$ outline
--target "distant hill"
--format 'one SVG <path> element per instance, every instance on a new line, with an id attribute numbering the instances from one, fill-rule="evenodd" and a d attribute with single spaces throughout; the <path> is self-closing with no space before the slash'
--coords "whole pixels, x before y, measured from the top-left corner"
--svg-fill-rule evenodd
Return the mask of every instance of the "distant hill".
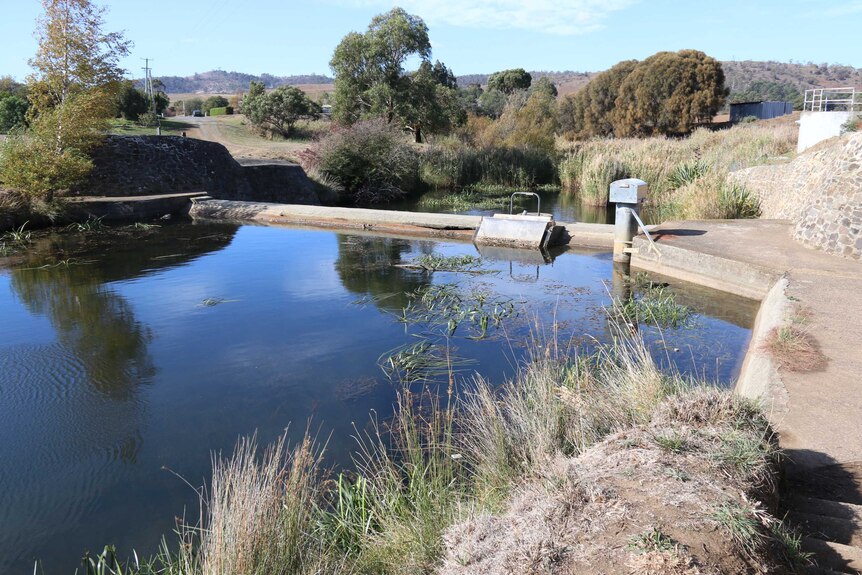
<path id="1" fill-rule="evenodd" d="M 834 64 L 792 63 L 753 61 L 731 61 L 723 63 L 727 85 L 731 90 L 731 100 L 754 99 L 782 99 L 793 100 L 807 89 L 848 86 L 862 87 L 862 68 Z M 276 76 L 268 74 L 255 75 L 217 70 L 186 77 L 170 76 L 160 77 L 167 93 L 231 93 L 247 89 L 250 81 L 262 81 L 268 89 L 284 85 L 332 84 L 333 78 L 320 74 L 288 76 Z M 531 71 L 532 78 L 549 77 L 558 87 L 559 92 L 563 95 L 575 92 L 588 83 L 598 72 L 555 71 Z M 466 86 L 472 83 L 486 84 L 490 74 L 470 74 L 457 77 L 459 85 Z"/>
<path id="2" fill-rule="evenodd" d="M 205 94 L 228 93 L 247 90 L 250 82 L 255 81 L 263 82 L 267 88 L 273 88 L 284 85 L 317 84 L 331 84 L 333 79 L 324 75 L 314 74 L 309 75 L 277 76 L 269 74 L 254 75 L 237 72 L 227 72 L 219 70 L 215 70 L 186 77 L 172 76 L 162 76 L 157 78 L 165 85 L 165 92 L 169 94 L 186 93 L 201 93 Z"/>

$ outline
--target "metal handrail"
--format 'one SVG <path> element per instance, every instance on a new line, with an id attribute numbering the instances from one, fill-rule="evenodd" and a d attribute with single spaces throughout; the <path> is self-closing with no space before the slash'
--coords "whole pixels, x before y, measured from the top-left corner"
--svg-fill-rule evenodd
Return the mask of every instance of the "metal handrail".
<path id="1" fill-rule="evenodd" d="M 536 216 L 541 215 L 540 206 L 541 201 L 540 197 L 537 193 L 531 192 L 514 192 L 510 197 L 510 215 L 514 214 L 513 213 L 513 205 L 514 197 L 517 195 L 535 196 L 537 200 L 537 209 Z"/>
<path id="2" fill-rule="evenodd" d="M 843 87 L 841 88 L 819 88 L 806 90 L 804 99 L 803 110 L 816 112 L 821 111 L 837 111 L 836 108 L 846 108 L 841 110 L 853 112 L 858 111 L 862 111 L 862 91 L 858 90 L 854 87 Z"/>

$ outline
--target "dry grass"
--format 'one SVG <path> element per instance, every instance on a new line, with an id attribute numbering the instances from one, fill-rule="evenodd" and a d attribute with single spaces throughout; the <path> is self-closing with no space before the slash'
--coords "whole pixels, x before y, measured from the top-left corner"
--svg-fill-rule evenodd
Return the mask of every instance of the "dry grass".
<path id="1" fill-rule="evenodd" d="M 632 138 L 600 139 L 583 142 L 568 142 L 558 139 L 557 148 L 564 156 L 559 168 L 561 182 L 565 189 L 580 196 L 587 204 L 606 205 L 609 182 L 624 177 L 636 177 L 647 181 L 650 186 L 650 210 L 660 219 L 683 218 L 700 219 L 736 217 L 756 217 L 758 211 L 756 201 L 739 188 L 727 185 L 726 178 L 729 172 L 790 155 L 795 150 L 798 128 L 794 125 L 757 123 L 736 126 L 724 131 L 697 130 L 685 139 L 658 138 L 636 139 Z"/>
<path id="2" fill-rule="evenodd" d="M 804 321 L 804 317 L 796 323 L 774 328 L 768 335 L 763 345 L 765 350 L 769 352 L 780 368 L 793 372 L 809 372 L 822 371 L 826 368 L 828 360 L 821 350 L 818 342 L 810 333 L 797 324 Z"/>
<path id="3" fill-rule="evenodd" d="M 739 507 L 768 496 L 774 485 L 775 447 L 768 423 L 754 406 L 728 392 L 707 388 L 657 368 L 642 340 L 627 340 L 586 359 L 563 343 L 535 339 L 533 356 L 502 388 L 478 377 L 460 397 L 451 385 L 445 394 L 401 390 L 394 417 L 361 433 L 353 472 L 328 483 L 320 471 L 320 453 L 309 438 L 290 450 L 283 437 L 259 456 L 254 438 L 240 441 L 232 457 L 215 457 L 212 485 L 202 505 L 206 512 L 202 524 L 182 529 L 179 554 L 164 553 L 136 573 L 159 572 L 168 575 L 212 575 L 224 573 L 365 573 L 405 575 L 419 573 L 558 573 L 581 572 L 682 574 L 694 564 L 710 567 L 706 571 L 738 572 L 772 560 L 764 543 L 772 539 L 760 523 L 752 556 L 748 541 L 736 542 L 712 514 L 729 500 Z M 667 437 L 684 438 L 685 449 L 667 449 Z M 642 544 L 635 549 L 626 545 L 639 537 Z M 648 530 L 660 526 L 661 538 Z"/>

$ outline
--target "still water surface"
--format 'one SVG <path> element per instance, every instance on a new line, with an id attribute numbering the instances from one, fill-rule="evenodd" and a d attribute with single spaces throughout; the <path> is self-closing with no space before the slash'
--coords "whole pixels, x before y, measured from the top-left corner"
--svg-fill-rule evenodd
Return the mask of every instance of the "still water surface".
<path id="1" fill-rule="evenodd" d="M 257 432 L 263 444 L 272 440 L 288 425 L 297 439 L 309 424 L 321 437 L 330 437 L 328 451 L 331 464 L 348 466 L 354 422 L 361 428 L 375 409 L 382 420 L 390 414 L 396 388 L 383 374 L 378 361 L 399 346 L 425 340 L 442 341 L 441 326 L 402 323 L 397 319 L 413 291 L 451 283 L 468 300 L 479 294 L 488 302 L 512 306 L 516 313 L 477 341 L 475 328 L 459 326 L 449 341 L 457 356 L 473 362 L 459 373 L 460 380 L 477 371 L 497 381 L 511 373 L 524 354 L 523 343 L 535 324 L 547 328 L 555 317 L 563 332 L 588 347 L 611 336 L 603 306 L 626 287 L 607 253 L 571 250 L 553 257 L 496 250 L 479 254 L 471 244 L 399 239 L 287 228 L 180 223 L 147 230 L 128 228 L 87 235 L 63 234 L 40 239 L 25 260 L 0 272 L 0 573 L 30 573 L 37 557 L 48 575 L 73 572 L 81 553 L 114 542 L 122 552 L 152 553 L 163 533 L 170 535 L 176 516 L 198 517 L 195 494 L 177 475 L 198 486 L 208 478 L 212 451 L 230 451 L 238 436 Z M 679 299 L 696 309 L 692 329 L 664 330 L 640 326 L 658 359 L 727 385 L 737 373 L 756 309 L 756 303 L 672 281 Z M 399 267 L 424 253 L 482 255 L 485 274 L 427 273 Z"/>

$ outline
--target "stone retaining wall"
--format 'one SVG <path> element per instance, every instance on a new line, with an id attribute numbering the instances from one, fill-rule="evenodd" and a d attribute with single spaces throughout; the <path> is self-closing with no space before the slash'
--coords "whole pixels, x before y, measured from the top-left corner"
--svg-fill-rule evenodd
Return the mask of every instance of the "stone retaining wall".
<path id="1" fill-rule="evenodd" d="M 74 195 L 119 197 L 126 196 L 143 196 L 192 192 L 205 192 L 220 199 L 308 204 L 315 205 L 320 204 L 312 184 L 300 166 L 286 163 L 258 164 L 246 167 L 239 164 L 221 144 L 200 140 L 175 136 L 109 136 L 104 143 L 93 155 L 94 168 L 86 185 L 75 191 Z"/>
<path id="2" fill-rule="evenodd" d="M 794 238 L 807 246 L 854 259 L 862 259 L 862 133 L 855 133 L 832 139 L 817 145 L 786 164 L 754 167 L 731 174 L 732 180 L 742 184 L 761 198 L 762 218 L 790 220 L 795 223 Z"/>

